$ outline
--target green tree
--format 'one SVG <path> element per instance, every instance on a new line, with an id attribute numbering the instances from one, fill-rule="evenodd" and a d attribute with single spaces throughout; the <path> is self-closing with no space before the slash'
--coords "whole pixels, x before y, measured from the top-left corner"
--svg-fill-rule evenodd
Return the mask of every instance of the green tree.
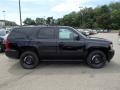
<path id="1" fill-rule="evenodd" d="M 62 20 L 61 20 L 63 25 L 75 27 L 78 27 L 79 26 L 79 22 L 77 22 L 78 17 L 76 12 L 73 12 L 69 14 L 64 16 Z"/>
<path id="2" fill-rule="evenodd" d="M 96 22 L 97 22 L 99 27 L 105 29 L 110 29 L 111 20 L 110 19 L 110 15 L 104 14 L 101 15 L 96 18 Z"/>
<path id="3" fill-rule="evenodd" d="M 109 8 L 107 5 L 105 5 L 101 7 L 96 9 L 96 13 L 95 16 L 96 14 L 95 19 L 97 20 L 95 20 L 98 26 L 99 27 L 105 29 L 110 29 L 111 21 L 110 9 Z"/>
<path id="4" fill-rule="evenodd" d="M 94 13 L 92 8 L 85 8 L 81 11 L 82 13 L 82 25 L 80 25 L 84 28 L 93 28 L 94 20 L 95 22 L 94 17 Z"/>
<path id="5" fill-rule="evenodd" d="M 23 23 L 26 25 L 35 25 L 36 24 L 35 21 L 30 18 L 26 18 Z"/>
<path id="6" fill-rule="evenodd" d="M 45 19 L 43 18 L 36 18 L 35 22 L 36 22 L 37 25 L 42 25 L 46 23 Z"/>
<path id="7" fill-rule="evenodd" d="M 109 6 L 110 9 L 113 10 L 120 10 L 120 2 L 114 2 L 116 3 L 111 3 Z"/>
<path id="8" fill-rule="evenodd" d="M 0 20 L 1 22 L 5 22 L 5 26 L 16 26 L 18 25 L 14 22 L 6 20 L 4 21 L 5 20 Z"/>
<path id="9" fill-rule="evenodd" d="M 68 14 L 63 16 L 63 18 L 59 18 L 55 20 L 53 17 L 48 17 L 46 20 L 46 24 L 51 25 L 62 25 L 76 27 L 84 28 L 88 28 L 95 29 L 93 28 L 109 29 L 120 29 L 120 2 L 114 2 L 116 3 L 112 3 L 108 5 L 98 6 L 95 8 L 84 8 L 78 12 L 72 12 Z M 28 25 L 32 25 L 37 24 L 37 25 L 42 24 L 44 24 L 44 20 L 46 19 L 42 18 L 36 18 L 36 20 L 35 21 L 30 18 L 26 18 L 26 21 L 25 19 L 24 24 Z"/>
<path id="10" fill-rule="evenodd" d="M 58 25 L 63 25 L 75 27 L 86 28 L 93 28 L 91 29 L 95 28 L 110 29 L 120 29 L 120 21 L 119 23 L 120 15 L 119 17 L 120 13 L 119 14 L 120 10 L 120 2 L 115 2 L 117 3 L 112 3 L 109 5 L 107 5 L 99 6 L 93 9 L 94 8 L 84 8 L 78 12 L 72 12 L 66 15 L 62 18 L 60 18 L 56 20 Z"/>
<path id="11" fill-rule="evenodd" d="M 112 22 L 111 27 L 114 29 L 120 29 L 120 10 L 114 10 L 113 12 L 112 10 L 111 16 Z"/>
<path id="12" fill-rule="evenodd" d="M 53 17 L 48 17 L 46 20 L 46 24 L 51 25 L 53 25 L 55 20 L 54 21 Z"/>
<path id="13" fill-rule="evenodd" d="M 16 26 L 18 25 L 14 22 L 10 21 L 5 21 L 5 26 Z"/>

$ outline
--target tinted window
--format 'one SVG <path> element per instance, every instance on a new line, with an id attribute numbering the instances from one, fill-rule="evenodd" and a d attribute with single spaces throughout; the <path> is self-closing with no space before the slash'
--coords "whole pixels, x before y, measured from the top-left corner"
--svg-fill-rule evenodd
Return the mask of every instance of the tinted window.
<path id="1" fill-rule="evenodd" d="M 74 40 L 75 37 L 78 36 L 77 34 L 72 31 L 68 29 L 59 29 L 59 39 L 72 40 Z"/>
<path id="2" fill-rule="evenodd" d="M 10 34 L 9 38 L 10 37 L 12 39 L 21 39 L 26 37 L 26 35 L 22 32 L 19 30 L 13 30 Z"/>
<path id="3" fill-rule="evenodd" d="M 36 32 L 34 31 L 38 28 L 29 27 L 25 27 L 23 28 L 17 28 L 13 29 L 9 36 L 10 38 L 14 39 L 18 39 L 31 38 L 36 35 L 35 34 Z"/>
<path id="4" fill-rule="evenodd" d="M 54 32 L 54 28 L 41 28 L 39 31 L 38 37 L 41 39 L 54 39 L 54 35 L 55 37 L 54 33 L 55 34 Z"/>

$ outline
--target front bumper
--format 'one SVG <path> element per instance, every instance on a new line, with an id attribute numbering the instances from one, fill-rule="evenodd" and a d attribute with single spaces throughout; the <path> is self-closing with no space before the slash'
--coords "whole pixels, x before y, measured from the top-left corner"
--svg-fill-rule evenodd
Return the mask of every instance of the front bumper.
<path id="1" fill-rule="evenodd" d="M 110 61 L 113 57 L 115 53 L 116 52 L 112 49 L 113 50 L 109 50 L 108 53 L 108 60 L 110 63 Z"/>
<path id="2" fill-rule="evenodd" d="M 5 50 L 5 52 L 6 56 L 11 58 L 18 59 L 19 57 L 19 52 L 16 50 Z"/>

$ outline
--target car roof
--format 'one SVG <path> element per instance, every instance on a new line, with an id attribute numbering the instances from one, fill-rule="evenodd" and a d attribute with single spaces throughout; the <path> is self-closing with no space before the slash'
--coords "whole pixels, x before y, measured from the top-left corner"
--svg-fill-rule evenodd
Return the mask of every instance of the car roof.
<path id="1" fill-rule="evenodd" d="M 68 26 L 20 26 L 12 29 L 18 29 L 23 28 L 21 29 L 26 28 L 56 28 L 54 27 L 63 28 L 71 28 Z"/>

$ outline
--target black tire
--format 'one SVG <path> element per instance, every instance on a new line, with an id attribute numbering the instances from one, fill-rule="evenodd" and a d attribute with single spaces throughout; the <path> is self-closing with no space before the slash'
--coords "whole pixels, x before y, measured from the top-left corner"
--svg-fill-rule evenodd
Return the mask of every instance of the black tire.
<path id="1" fill-rule="evenodd" d="M 106 64 L 106 60 L 107 62 L 106 56 L 102 51 L 96 50 L 91 52 L 90 52 L 88 56 L 86 61 L 89 66 L 96 69 L 103 68 Z"/>
<path id="2" fill-rule="evenodd" d="M 21 55 L 20 59 L 20 63 L 21 65 L 24 69 L 32 69 L 36 68 L 39 64 L 39 62 L 40 62 L 38 57 L 36 53 L 32 51 L 26 51 Z"/>

